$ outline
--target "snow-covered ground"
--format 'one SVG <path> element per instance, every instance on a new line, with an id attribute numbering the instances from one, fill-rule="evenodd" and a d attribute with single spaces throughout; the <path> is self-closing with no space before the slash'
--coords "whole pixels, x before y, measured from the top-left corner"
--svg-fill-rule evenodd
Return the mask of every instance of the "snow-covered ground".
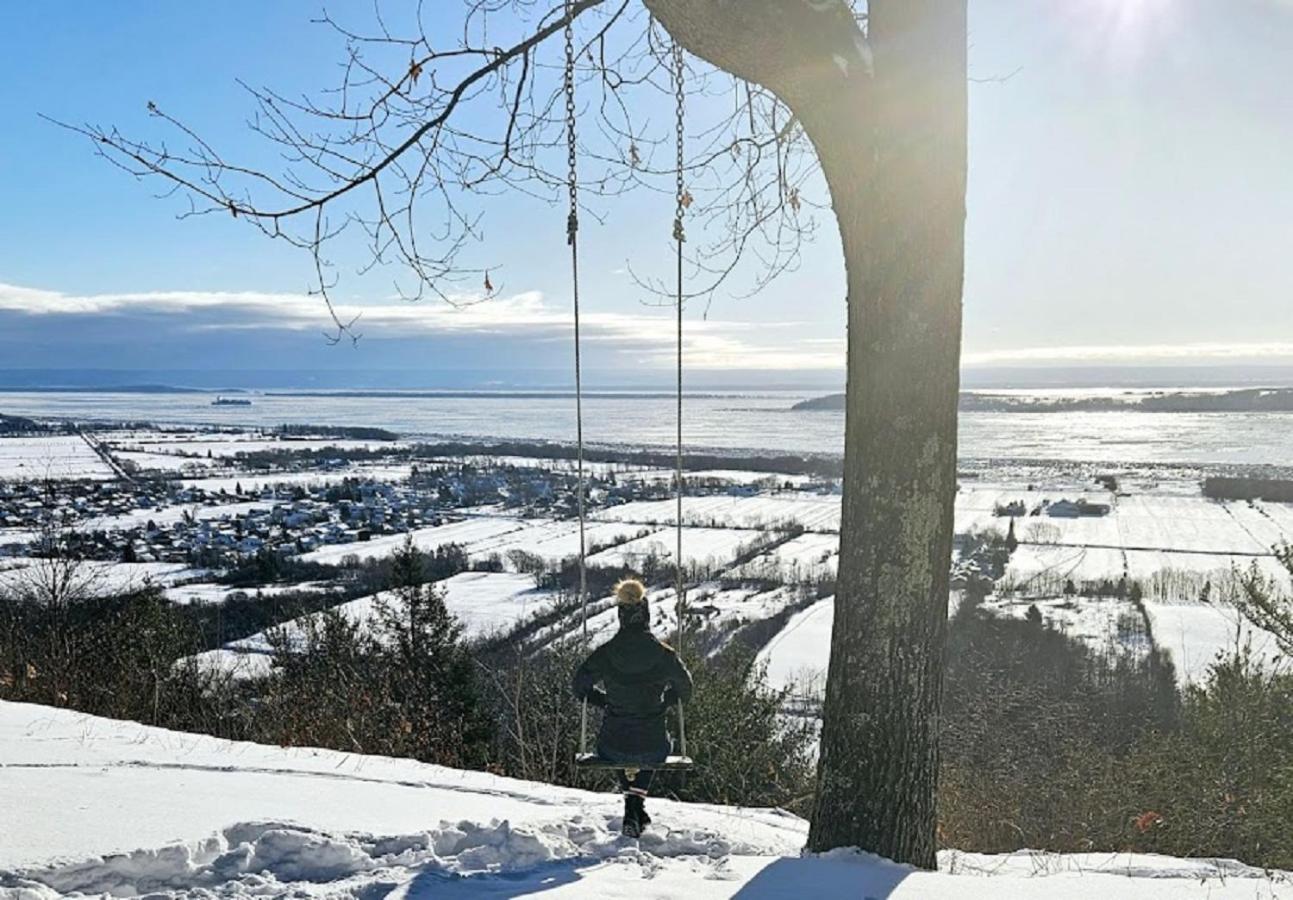
<path id="1" fill-rule="evenodd" d="M 1249 624 L 1235 608 L 1218 605 L 1159 603 L 1147 600 L 1146 606 L 1152 625 L 1155 645 L 1169 650 L 1176 669 L 1177 681 L 1182 684 L 1203 682 L 1207 677 L 1209 669 L 1219 656 L 1232 654 L 1241 646 L 1247 645 L 1259 659 L 1272 665 L 1287 665 L 1279 659 L 1274 636 Z"/>
<path id="2" fill-rule="evenodd" d="M 497 554 L 504 562 L 509 552 L 520 551 L 537 556 L 552 564 L 578 554 L 578 523 L 572 520 L 526 519 L 496 514 L 467 517 L 459 521 L 415 530 L 409 533 L 418 549 L 430 551 L 447 544 L 459 544 L 471 559 L 481 559 Z M 406 534 L 381 536 L 368 541 L 330 545 L 304 555 L 303 560 L 337 565 L 350 554 L 362 559 L 387 557 L 404 544 Z M 649 534 L 657 530 L 634 524 L 615 522 L 591 522 L 585 530 L 585 543 L 587 548 L 606 548 L 620 544 L 645 532 Z"/>
<path id="3" fill-rule="evenodd" d="M 227 518 L 232 519 L 255 511 L 272 509 L 273 504 L 269 502 L 250 501 L 215 505 L 195 504 L 183 504 L 156 509 L 138 509 L 122 514 L 89 519 L 80 527 L 84 530 L 127 530 L 144 527 L 151 521 L 161 529 L 183 520 L 187 514 L 199 521 Z"/>
<path id="4" fill-rule="evenodd" d="M 793 538 L 762 553 L 739 568 L 735 574 L 741 577 L 778 579 L 791 583 L 834 578 L 838 563 L 839 537 L 835 534 L 824 534 L 808 532 Z"/>
<path id="5" fill-rule="evenodd" d="M 527 619 L 551 609 L 561 598 L 556 592 L 536 589 L 533 576 L 511 573 L 465 572 L 435 583 L 444 593 L 446 609 L 462 623 L 464 638 L 475 639 L 506 632 Z M 198 659 L 204 664 L 241 677 L 257 677 L 267 674 L 272 664 L 272 647 L 268 633 L 261 632 L 199 655 Z M 339 605 L 334 609 L 352 622 L 367 623 L 375 617 L 378 601 L 396 602 L 392 594 L 386 593 L 359 598 Z M 279 625 L 277 631 L 290 641 L 299 640 L 303 632 L 304 620 L 298 619 Z M 174 590 L 182 595 L 183 588 Z"/>
<path id="6" fill-rule="evenodd" d="M 1261 871 L 1227 860 L 1188 860 L 1129 854 L 1056 855 L 1027 852 L 998 856 L 944 852 L 937 872 L 921 872 L 849 850 L 802 856 L 807 823 L 785 812 L 651 800 L 654 823 L 639 841 L 618 837 L 620 797 L 392 759 L 221 741 L 29 705 L 0 702 L 0 794 L 8 801 L 0 825 L 0 898 L 43 900 L 75 894 L 170 897 L 403 897 L 669 898 L 758 900 L 790 897 L 982 900 L 1072 900 L 1097 896 L 1105 900 L 1278 900 L 1293 897 L 1288 874 Z"/>
<path id="7" fill-rule="evenodd" d="M 732 563 L 738 555 L 756 546 L 758 542 L 766 539 L 765 532 L 751 529 L 695 527 L 684 526 L 683 530 L 682 547 L 684 565 L 717 571 Z M 655 531 L 645 536 L 628 541 L 595 554 L 589 558 L 589 565 L 638 569 L 648 557 L 655 557 L 662 561 L 673 561 L 676 550 L 676 532 L 672 529 Z"/>
<path id="8" fill-rule="evenodd" d="M 71 434 L 10 437 L 0 437 L 0 480 L 50 480 L 79 479 L 104 480 L 114 478 L 114 473 L 79 435 Z"/>
<path id="9" fill-rule="evenodd" d="M 683 497 L 683 525 L 738 527 L 756 529 L 773 529 L 797 522 L 809 531 L 839 532 L 840 500 L 839 495 L 796 492 L 791 491 L 744 496 L 716 495 Z M 658 525 L 676 524 L 677 508 L 675 499 L 636 501 L 600 510 L 593 515 L 597 519 Z"/>
<path id="10" fill-rule="evenodd" d="M 20 593 L 25 586 L 42 592 L 43 586 L 58 586 L 59 590 L 83 597 L 100 597 L 127 593 L 151 585 L 166 586 L 210 576 L 202 570 L 192 569 L 181 563 L 152 562 L 148 563 L 115 563 L 92 561 L 73 562 L 32 557 L 0 557 L 0 591 L 10 589 Z"/>
<path id="11" fill-rule="evenodd" d="M 168 599 L 177 604 L 201 603 L 214 604 L 224 603 L 231 595 L 240 593 L 253 597 L 258 596 L 269 597 L 291 592 L 326 592 L 340 590 L 339 586 L 329 582 L 305 582 L 289 584 L 267 584 L 248 587 L 232 587 L 226 584 L 207 581 L 197 581 L 177 584 L 166 587 L 163 592 Z"/>
<path id="12" fill-rule="evenodd" d="M 769 685 L 777 690 L 790 689 L 798 696 L 819 697 L 824 689 L 834 617 L 834 597 L 829 597 L 818 601 L 790 618 L 786 625 L 762 650 L 757 659 L 758 664 L 766 667 L 766 678 Z"/>

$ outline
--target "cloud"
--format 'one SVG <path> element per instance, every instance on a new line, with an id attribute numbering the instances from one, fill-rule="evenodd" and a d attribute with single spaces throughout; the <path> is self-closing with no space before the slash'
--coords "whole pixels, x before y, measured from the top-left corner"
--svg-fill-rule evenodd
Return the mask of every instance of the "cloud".
<path id="1" fill-rule="evenodd" d="M 0 314 L 24 322 L 27 334 L 37 334 L 56 345 L 61 332 L 71 333 L 93 325 L 100 333 L 119 332 L 130 323 L 146 323 L 152 347 L 172 339 L 191 344 L 195 337 L 206 337 L 215 353 L 222 339 L 274 331 L 317 335 L 332 328 L 322 298 L 291 293 L 170 291 L 76 295 L 0 283 Z M 506 354 L 516 353 L 517 343 L 534 345 L 571 341 L 574 317 L 569 309 L 552 305 L 537 291 L 484 300 L 464 296 L 458 303 L 389 301 L 374 303 L 339 302 L 334 306 L 341 321 L 356 319 L 355 330 L 367 341 L 417 341 L 435 344 L 473 342 L 487 358 L 506 346 Z M 698 369 L 830 369 L 842 366 L 840 354 L 807 341 L 783 340 L 787 323 L 756 323 L 707 319 L 686 321 L 684 329 L 684 365 Z M 581 314 L 581 341 L 605 363 L 617 360 L 661 369 L 672 365 L 676 351 L 676 321 L 668 308 L 656 314 L 589 311 Z M 775 335 L 776 341 L 758 341 L 761 334 Z"/>

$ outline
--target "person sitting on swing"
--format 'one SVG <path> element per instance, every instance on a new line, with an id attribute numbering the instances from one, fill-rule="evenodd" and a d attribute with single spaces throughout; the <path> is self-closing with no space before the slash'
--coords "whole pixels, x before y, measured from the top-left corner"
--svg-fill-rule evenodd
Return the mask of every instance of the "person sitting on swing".
<path id="1" fill-rule="evenodd" d="M 666 711 L 678 702 L 686 702 L 692 694 L 692 678 L 675 650 L 652 635 L 645 587 L 640 580 L 623 579 L 614 587 L 619 619 L 619 631 L 608 641 L 595 649 L 576 670 L 573 680 L 575 698 L 603 708 L 604 714 L 596 745 L 598 757 L 625 767 L 616 773 L 626 800 L 622 834 L 637 838 L 651 821 L 644 808 L 654 766 L 664 762 L 673 748 L 666 724 Z"/>

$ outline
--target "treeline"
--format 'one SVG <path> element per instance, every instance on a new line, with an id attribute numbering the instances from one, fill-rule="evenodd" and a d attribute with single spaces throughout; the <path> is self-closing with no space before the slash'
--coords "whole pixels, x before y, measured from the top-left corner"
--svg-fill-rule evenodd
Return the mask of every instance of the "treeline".
<path id="1" fill-rule="evenodd" d="M 399 434 L 382 428 L 362 426 L 322 426 L 282 424 L 275 429 L 274 433 L 288 440 L 295 438 L 304 439 L 321 437 L 325 438 L 386 441 L 394 441 L 399 439 Z"/>
<path id="2" fill-rule="evenodd" d="M 28 418 L 4 414 L 0 414 L 0 435 L 32 434 L 49 432 L 55 430 L 48 426 Z"/>
<path id="3" fill-rule="evenodd" d="M 1127 851 L 1236 858 L 1252 864 L 1280 868 L 1293 866 L 1293 736 L 1293 674 L 1270 674 L 1242 646 L 1216 660 L 1206 684 L 1177 692 L 1171 664 L 1157 651 L 1134 655 L 1111 646 L 1101 651 L 1046 628 L 1037 616 L 1023 621 L 998 619 L 971 605 L 962 608 L 951 624 L 940 803 L 940 828 L 946 846 L 998 853 L 1028 847 L 1062 852 Z"/>
<path id="4" fill-rule="evenodd" d="M 841 457 L 822 454 L 791 454 L 748 456 L 721 455 L 689 452 L 683 455 L 683 470 L 738 469 L 745 471 L 806 475 L 824 478 L 835 478 L 842 476 L 842 461 Z M 497 442 L 443 442 L 416 444 L 416 456 L 451 457 L 469 455 L 498 456 L 521 456 L 544 460 L 575 460 L 574 449 L 571 445 L 530 441 L 501 441 Z M 678 459 L 673 451 L 634 450 L 584 446 L 584 460 L 591 462 L 617 463 L 673 469 Z"/>
<path id="5" fill-rule="evenodd" d="M 1212 476 L 1205 478 L 1202 491 L 1204 495 L 1212 499 L 1233 500 L 1251 500 L 1258 499 L 1270 502 L 1293 502 L 1293 480 L 1285 479 L 1250 477 L 1232 477 Z"/>
<path id="6" fill-rule="evenodd" d="M 1035 413 L 1111 411 L 1193 413 L 1228 412 L 1293 412 L 1293 388 L 1252 388 L 1210 393 L 1172 392 L 1118 396 L 1096 396 L 1047 399 L 967 391 L 960 394 L 959 409 L 964 412 L 1022 412 Z M 791 407 L 798 411 L 842 411 L 845 407 L 845 394 L 831 394 L 798 402 Z"/>

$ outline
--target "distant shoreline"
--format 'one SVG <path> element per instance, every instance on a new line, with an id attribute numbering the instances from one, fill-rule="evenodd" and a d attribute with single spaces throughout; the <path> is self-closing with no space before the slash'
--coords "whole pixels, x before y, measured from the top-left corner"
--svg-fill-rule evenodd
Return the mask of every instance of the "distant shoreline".
<path id="1" fill-rule="evenodd" d="M 1293 388 L 1245 388 L 1207 393 L 1186 390 L 1138 393 L 1134 396 L 1106 396 L 1047 398 L 1024 397 L 999 393 L 961 392 L 959 406 L 960 412 L 1033 413 L 1113 412 L 1220 413 L 1293 412 Z M 845 407 L 845 394 L 835 393 L 798 402 L 790 408 L 794 411 L 843 411 Z"/>
<path id="2" fill-rule="evenodd" d="M 574 399 L 574 390 L 541 389 L 532 391 L 515 389 L 377 390 L 368 389 L 346 390 L 266 389 L 262 390 L 243 388 L 200 388 L 163 385 L 127 385 L 123 386 L 0 386 L 0 394 L 30 393 L 37 394 L 164 394 L 254 397 L 360 399 Z M 676 396 L 673 390 L 599 390 L 584 390 L 581 395 L 586 399 L 658 399 Z M 759 396 L 780 391 L 751 389 L 746 391 L 684 391 L 685 397 L 703 399 L 738 398 L 744 396 Z"/>

